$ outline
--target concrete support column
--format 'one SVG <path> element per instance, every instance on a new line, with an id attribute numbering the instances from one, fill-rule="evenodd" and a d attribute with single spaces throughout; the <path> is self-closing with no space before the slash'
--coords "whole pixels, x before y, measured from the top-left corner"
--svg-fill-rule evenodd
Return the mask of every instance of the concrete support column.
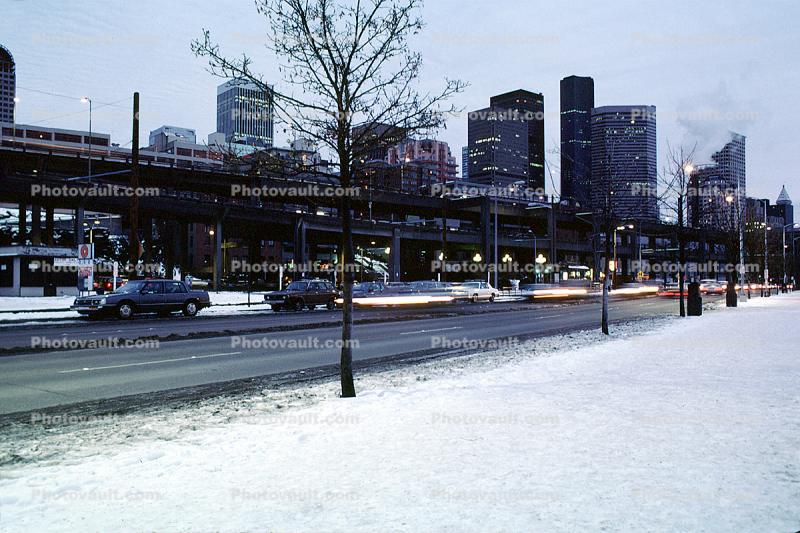
<path id="1" fill-rule="evenodd" d="M 78 245 L 84 244 L 84 229 L 83 225 L 84 221 L 84 209 L 82 206 L 75 209 L 74 224 L 75 243 Z"/>
<path id="2" fill-rule="evenodd" d="M 20 245 L 25 245 L 27 240 L 27 205 L 24 203 L 20 203 L 18 210 L 18 241 Z"/>
<path id="3" fill-rule="evenodd" d="M 390 281 L 397 282 L 401 281 L 401 263 L 400 259 L 401 255 L 400 242 L 400 228 L 393 228 L 392 241 L 390 252 L 391 271 L 390 272 Z"/>
<path id="4" fill-rule="evenodd" d="M 295 262 L 299 265 L 305 264 L 308 260 L 307 256 L 306 227 L 302 218 L 297 221 L 295 232 L 295 239 L 294 246 L 295 250 L 294 255 Z"/>
<path id="5" fill-rule="evenodd" d="M 50 246 L 54 246 L 54 208 L 46 205 L 45 210 L 45 230 L 44 241 L 46 245 Z"/>
<path id="6" fill-rule="evenodd" d="M 492 257 L 492 227 L 491 204 L 489 196 L 484 196 L 481 203 L 480 212 L 481 247 L 481 253 L 484 264 L 490 264 Z"/>
<path id="7" fill-rule="evenodd" d="M 31 231 L 31 243 L 37 246 L 42 244 L 41 236 L 41 206 L 36 204 L 32 204 L 31 209 L 32 216 Z"/>
<path id="8" fill-rule="evenodd" d="M 13 262 L 12 269 L 13 267 L 12 278 L 12 286 L 16 291 L 18 296 L 22 296 L 21 289 L 21 258 L 17 256 L 13 258 Z"/>
<path id="9" fill-rule="evenodd" d="M 213 276 L 214 286 L 216 291 L 220 290 L 222 281 L 223 265 L 223 259 L 222 255 L 223 247 L 223 233 L 222 235 L 223 228 L 222 221 L 220 218 L 216 223 L 215 231 L 214 256 L 214 269 Z"/>

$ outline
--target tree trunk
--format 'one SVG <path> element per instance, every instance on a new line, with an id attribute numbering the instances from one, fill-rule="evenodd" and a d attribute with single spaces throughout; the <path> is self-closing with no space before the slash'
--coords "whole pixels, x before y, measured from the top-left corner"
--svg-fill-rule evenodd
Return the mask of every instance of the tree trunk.
<path id="1" fill-rule="evenodd" d="M 604 334 L 609 335 L 609 315 L 608 310 L 609 296 L 609 292 L 611 276 L 610 265 L 609 260 L 611 256 L 612 250 L 610 235 L 607 227 L 605 243 L 604 274 L 602 296 L 602 306 L 601 329 Z"/>
<path id="2" fill-rule="evenodd" d="M 350 196 L 344 195 L 341 202 L 342 210 L 341 216 L 342 220 L 343 280 L 344 284 L 343 307 L 342 341 L 340 363 L 341 395 L 344 398 L 356 397 L 352 367 L 352 338 L 353 316 L 353 293 L 354 275 L 353 268 L 355 263 L 352 236 L 351 205 Z M 341 185 L 345 188 L 350 187 L 350 168 L 342 157 L 341 178 Z"/>

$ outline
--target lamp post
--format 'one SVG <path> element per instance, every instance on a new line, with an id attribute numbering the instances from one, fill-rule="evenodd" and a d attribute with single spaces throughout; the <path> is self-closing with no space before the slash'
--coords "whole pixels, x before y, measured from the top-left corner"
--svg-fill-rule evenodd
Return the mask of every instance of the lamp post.
<path id="1" fill-rule="evenodd" d="M 744 276 L 745 272 L 744 259 L 745 258 L 744 247 L 745 242 L 744 237 L 744 226 L 743 221 L 744 209 L 741 204 L 741 198 L 739 184 L 737 180 L 736 193 L 736 197 L 727 196 L 725 201 L 734 206 L 736 215 L 735 220 L 738 228 L 739 240 L 739 253 L 738 278 L 739 286 L 738 299 L 742 301 L 747 301 L 747 294 L 744 289 L 745 281 Z"/>
<path id="2" fill-rule="evenodd" d="M 90 97 L 85 96 L 81 98 L 81 103 L 88 103 L 89 107 L 89 125 L 88 148 L 88 176 L 91 177 L 92 173 L 91 155 L 92 147 L 92 101 Z"/>
<path id="3" fill-rule="evenodd" d="M 795 223 L 783 225 L 782 230 L 782 252 L 783 274 L 783 283 L 784 289 L 787 284 L 786 254 L 786 229 L 791 227 L 793 229 L 800 228 L 800 224 Z M 793 276 L 794 274 L 794 268 L 793 270 Z M 794 247 L 794 240 L 793 245 Z"/>
<path id="4" fill-rule="evenodd" d="M 767 290 L 766 295 L 770 297 L 769 282 L 768 253 L 768 230 L 770 229 L 767 224 L 767 204 L 768 200 L 764 198 L 763 202 L 764 208 L 764 248 L 765 246 L 764 255 L 764 286 Z M 763 295 L 763 288 L 762 293 Z"/>
<path id="5" fill-rule="evenodd" d="M 550 216 L 554 217 L 553 207 L 552 203 L 543 204 L 541 203 L 529 203 L 525 210 L 530 211 L 540 209 L 550 209 Z M 537 238 L 534 234 L 534 258 L 538 258 L 536 247 L 537 246 L 536 239 Z M 551 239 L 551 250 L 555 248 L 556 244 L 552 242 L 553 234 L 550 234 L 548 238 Z M 557 261 L 557 257 L 551 258 L 554 262 Z M 553 224 L 553 229 L 555 229 L 555 221 Z"/>

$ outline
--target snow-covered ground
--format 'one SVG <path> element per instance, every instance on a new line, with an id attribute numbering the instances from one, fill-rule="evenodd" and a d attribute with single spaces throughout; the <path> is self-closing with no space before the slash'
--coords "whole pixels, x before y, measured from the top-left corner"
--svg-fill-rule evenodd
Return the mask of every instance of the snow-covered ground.
<path id="1" fill-rule="evenodd" d="M 36 442 L 2 439 L 18 462 L 5 462 L 0 483 L 0 531 L 157 531 L 161 532 L 324 531 L 755 531 L 796 531 L 800 526 L 800 367 L 797 324 L 800 319 L 800 293 L 753 300 L 738 309 L 723 309 L 700 318 L 659 320 L 614 329 L 611 341 L 593 331 L 535 341 L 510 349 L 360 377 L 358 399 L 333 398 L 334 383 L 266 392 L 255 398 L 202 403 L 191 408 L 109 419 L 82 428 L 51 429 Z M 42 452 L 53 439 L 57 453 Z"/>

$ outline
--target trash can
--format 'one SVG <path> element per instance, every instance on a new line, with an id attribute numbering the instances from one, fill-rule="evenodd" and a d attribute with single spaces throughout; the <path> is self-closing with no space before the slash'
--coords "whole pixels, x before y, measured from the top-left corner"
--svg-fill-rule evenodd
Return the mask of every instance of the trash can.
<path id="1" fill-rule="evenodd" d="M 737 307 L 738 303 L 738 296 L 736 292 L 735 286 L 735 282 L 733 279 L 729 279 L 728 284 L 726 291 L 726 307 Z"/>
<path id="2" fill-rule="evenodd" d="M 700 284 L 697 282 L 693 282 L 688 285 L 688 303 L 687 308 L 688 316 L 702 316 L 702 299 L 700 293 Z"/>

